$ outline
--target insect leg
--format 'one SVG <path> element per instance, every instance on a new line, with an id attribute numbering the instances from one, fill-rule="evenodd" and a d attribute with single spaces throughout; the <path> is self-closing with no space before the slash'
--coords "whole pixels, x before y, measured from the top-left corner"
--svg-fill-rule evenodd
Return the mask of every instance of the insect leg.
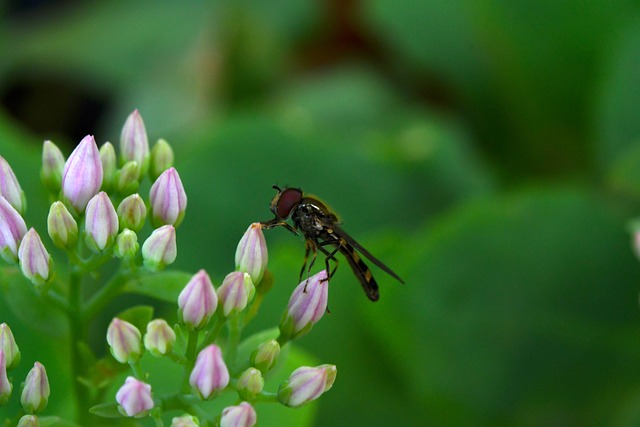
<path id="1" fill-rule="evenodd" d="M 302 268 L 301 273 L 301 277 L 307 262 L 308 256 L 310 251 L 312 251 L 313 255 L 307 269 L 307 277 L 304 290 L 306 293 L 306 287 L 308 283 L 309 278 L 311 269 L 315 262 L 317 255 L 317 250 L 318 246 L 316 244 L 313 240 L 308 239 L 306 242 L 306 246 L 305 261 Z"/>
<path id="2" fill-rule="evenodd" d="M 335 244 L 335 242 L 325 241 L 320 244 L 319 249 L 326 255 L 325 260 L 325 266 L 327 273 L 327 280 L 331 279 L 337 270 L 339 265 L 339 261 L 335 254 L 339 251 L 340 247 L 339 245 L 334 248 L 332 252 L 327 251 L 323 246 L 331 244 Z M 335 263 L 333 270 L 331 270 L 330 261 L 332 259 Z"/>
<path id="3" fill-rule="evenodd" d="M 309 240 L 305 240 L 305 252 L 303 264 L 299 275 L 299 283 L 300 281 L 301 283 L 303 274 L 306 269 L 308 259 L 311 249 L 311 244 Z"/>

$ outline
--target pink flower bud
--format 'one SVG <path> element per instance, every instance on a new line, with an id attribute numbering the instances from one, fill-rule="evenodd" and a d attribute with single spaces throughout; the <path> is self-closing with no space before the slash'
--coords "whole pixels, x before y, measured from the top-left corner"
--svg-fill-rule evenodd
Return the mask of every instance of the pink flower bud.
<path id="1" fill-rule="evenodd" d="M 205 348 L 198 354 L 194 368 L 190 376 L 189 381 L 191 385 L 202 399 L 208 399 L 218 392 L 224 389 L 228 384 L 230 379 L 228 370 L 224 362 L 220 348 L 214 344 L 212 344 Z"/>
<path id="2" fill-rule="evenodd" d="M 55 246 L 64 249 L 70 249 L 76 244 L 78 235 L 78 227 L 76 221 L 63 203 L 58 200 L 51 205 L 47 220 L 47 225 L 48 233 Z"/>
<path id="3" fill-rule="evenodd" d="M 18 212 L 9 203 L 4 197 L 0 196 L 0 256 L 9 263 L 13 264 L 18 261 L 18 250 L 20 242 L 27 231 L 25 222 Z"/>
<path id="4" fill-rule="evenodd" d="M 136 231 L 140 231 L 144 225 L 146 214 L 146 209 L 145 204 L 140 195 L 136 193 L 125 198 L 118 206 L 117 211 L 121 227 Z"/>
<path id="5" fill-rule="evenodd" d="M 253 407 L 248 402 L 243 402 L 239 404 L 240 405 L 227 407 L 223 410 L 220 423 L 220 427 L 251 427 L 255 425 L 257 421 L 257 416 Z"/>
<path id="6" fill-rule="evenodd" d="M 135 326 L 130 323 L 114 317 L 108 328 L 107 335 L 107 341 L 110 346 L 111 352 L 114 357 L 118 362 L 123 363 L 137 362 L 142 354 L 141 341 L 141 333 Z"/>
<path id="7" fill-rule="evenodd" d="M 6 364 L 7 365 L 5 354 L 2 348 L 0 346 L 0 406 L 1 406 L 7 403 L 11 395 L 12 389 L 12 385 L 9 381 L 7 374 Z"/>
<path id="8" fill-rule="evenodd" d="M 20 361 L 21 355 L 18 347 L 11 330 L 5 322 L 0 325 L 0 348 L 4 353 L 6 364 L 6 368 L 8 371 L 16 368 Z"/>
<path id="9" fill-rule="evenodd" d="M 60 150 L 52 141 L 46 140 L 43 145 L 42 165 L 41 174 L 41 178 L 43 182 L 52 193 L 59 193 L 60 189 L 65 162 L 64 156 Z"/>
<path id="10" fill-rule="evenodd" d="M 141 175 L 146 174 L 149 162 L 149 146 L 147 134 L 145 126 L 141 116 L 137 110 L 134 110 L 128 117 L 122 130 L 120 140 L 121 164 L 133 161 L 137 162 L 141 169 Z"/>
<path id="11" fill-rule="evenodd" d="M 18 254 L 20 267 L 24 276 L 31 281 L 34 285 L 39 286 L 44 285 L 50 277 L 51 270 L 53 263 L 51 257 L 44 246 L 38 234 L 32 227 L 25 235 L 21 242 Z"/>
<path id="12" fill-rule="evenodd" d="M 265 239 L 262 230 L 262 224 L 253 222 L 247 230 L 238 244 L 235 256 L 236 268 L 237 270 L 248 273 L 251 277 L 253 283 L 257 285 L 262 279 L 268 260 L 268 254 Z"/>
<path id="13" fill-rule="evenodd" d="M 308 367 L 304 366 L 297 369 L 292 373 L 288 380 L 281 384 L 277 393 L 279 401 L 283 404 L 290 407 L 298 407 L 316 399 L 331 388 L 335 380 L 337 372 L 336 366 L 326 364 L 315 367 Z"/>
<path id="14" fill-rule="evenodd" d="M 217 292 L 218 299 L 222 305 L 222 309 L 221 316 L 227 317 L 243 310 L 254 295 L 255 291 L 251 278 L 249 274 L 238 271 L 230 273 L 226 276 Z"/>
<path id="15" fill-rule="evenodd" d="M 108 195 L 104 192 L 100 192 L 91 198 L 86 207 L 85 220 L 86 243 L 90 250 L 96 253 L 100 253 L 113 244 L 118 233 L 119 225 L 117 214 L 113 205 Z"/>
<path id="16" fill-rule="evenodd" d="M 289 301 L 287 310 L 280 324 L 280 331 L 282 336 L 287 339 L 293 339 L 301 336 L 307 333 L 315 323 L 321 319 L 325 312 L 327 307 L 328 293 L 328 283 L 326 270 L 321 271 L 307 280 L 303 280 L 295 289 Z"/>
<path id="17" fill-rule="evenodd" d="M 261 374 L 266 374 L 275 364 L 280 351 L 280 346 L 277 340 L 273 339 L 260 345 L 257 349 L 253 351 L 250 357 L 250 364 L 263 373 Z"/>
<path id="18" fill-rule="evenodd" d="M 97 194 L 101 187 L 103 176 L 103 171 L 99 153 L 96 143 L 93 136 L 88 135 L 79 144 L 68 158 L 64 168 L 62 180 L 62 191 L 64 196 L 78 212 L 83 212 L 88 202 L 93 196 Z"/>
<path id="19" fill-rule="evenodd" d="M 190 329 L 196 329 L 204 327 L 215 312 L 218 305 L 218 297 L 211 281 L 205 270 L 201 270 L 193 276 L 180 293 L 178 301 L 179 308 L 178 315 L 182 322 Z"/>
<path id="20" fill-rule="evenodd" d="M 154 226 L 165 224 L 171 224 L 178 227 L 184 216 L 187 205 L 187 197 L 179 175 L 175 168 L 172 167 L 163 172 L 153 184 L 150 191 L 150 201 L 152 214 L 151 219 Z"/>
<path id="21" fill-rule="evenodd" d="M 172 351 L 173 344 L 176 340 L 176 335 L 174 331 L 164 319 L 155 319 L 147 324 L 147 331 L 144 337 L 144 342 L 145 348 L 155 356 L 162 356 L 168 354 Z"/>
<path id="22" fill-rule="evenodd" d="M 198 421 L 197 417 L 187 414 L 185 414 L 179 417 L 174 417 L 170 427 L 199 427 L 200 425 L 199 421 Z"/>
<path id="23" fill-rule="evenodd" d="M 24 193 L 17 179 L 8 162 L 0 155 L 0 195 L 4 197 L 20 214 L 24 214 L 26 207 L 26 201 Z"/>
<path id="24" fill-rule="evenodd" d="M 155 406 L 151 394 L 151 386 L 131 376 L 129 376 L 116 394 L 116 400 L 119 405 L 120 412 L 127 416 L 139 418 L 147 415 L 150 410 Z"/>
<path id="25" fill-rule="evenodd" d="M 41 411 L 46 407 L 50 393 L 49 383 L 45 368 L 41 363 L 35 362 L 34 366 L 29 372 L 25 381 L 21 397 L 21 404 L 24 411 L 29 414 L 33 414 Z"/>
<path id="26" fill-rule="evenodd" d="M 163 139 L 159 139 L 151 150 L 151 157 L 149 174 L 152 180 L 156 180 L 163 172 L 173 166 L 174 160 L 174 154 L 172 149 L 168 142 Z"/>
<path id="27" fill-rule="evenodd" d="M 175 228 L 171 225 L 165 225 L 153 231 L 147 240 L 143 243 L 142 250 L 142 255 L 144 264 L 150 271 L 157 271 L 174 262 L 177 255 Z"/>

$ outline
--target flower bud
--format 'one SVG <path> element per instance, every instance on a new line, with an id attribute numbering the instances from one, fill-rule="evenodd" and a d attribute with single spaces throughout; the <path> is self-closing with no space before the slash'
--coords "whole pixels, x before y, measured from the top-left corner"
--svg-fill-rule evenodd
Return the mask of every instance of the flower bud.
<path id="1" fill-rule="evenodd" d="M 139 247 L 137 240 L 137 234 L 131 230 L 125 228 L 121 233 L 117 236 L 116 241 L 114 248 L 114 255 L 118 258 L 124 260 L 133 260 L 138 251 Z"/>
<path id="2" fill-rule="evenodd" d="M 215 312 L 218 305 L 218 297 L 211 281 L 205 270 L 200 270 L 189 281 L 179 295 L 178 304 L 179 305 L 178 314 L 179 319 L 191 330 L 201 328 L 205 326 Z"/>
<path id="3" fill-rule="evenodd" d="M 79 213 L 84 212 L 86 206 L 88 202 L 100 189 L 103 177 L 103 171 L 99 153 L 96 143 L 93 136 L 87 135 L 74 150 L 65 163 L 62 180 L 62 191 L 64 196 Z"/>
<path id="4" fill-rule="evenodd" d="M 27 375 L 21 397 L 21 404 L 24 411 L 29 414 L 34 414 L 41 411 L 46 407 L 50 393 L 49 384 L 45 368 L 41 363 L 35 362 L 34 366 Z"/>
<path id="5" fill-rule="evenodd" d="M 119 194 L 131 194 L 138 190 L 140 177 L 141 177 L 141 167 L 139 163 L 135 161 L 129 161 L 118 171 L 116 172 L 115 179 L 115 187 Z"/>
<path id="6" fill-rule="evenodd" d="M 163 139 L 159 139 L 151 150 L 151 157 L 149 173 L 151 180 L 155 181 L 163 172 L 173 166 L 174 158 L 174 154 L 172 149 L 168 142 Z"/>
<path id="7" fill-rule="evenodd" d="M 327 307 L 328 293 L 328 282 L 326 269 L 321 271 L 307 280 L 303 280 L 295 289 L 289 301 L 287 309 L 279 326 L 282 337 L 288 340 L 300 337 L 307 333 L 315 323 L 321 319 L 325 312 Z"/>
<path id="8" fill-rule="evenodd" d="M 76 221 L 63 203 L 58 200 L 51 205 L 48 217 L 47 219 L 48 233 L 55 246 L 56 246 L 62 249 L 70 249 L 76 244 L 78 235 L 78 227 Z"/>
<path id="9" fill-rule="evenodd" d="M 222 305 L 222 312 L 220 313 L 224 318 L 241 311 L 246 307 L 248 302 L 253 298 L 255 291 L 251 278 L 249 274 L 237 271 L 227 275 L 223 281 L 217 292 L 218 299 Z"/>
<path id="10" fill-rule="evenodd" d="M 220 348 L 213 343 L 200 351 L 197 357 L 195 365 L 189 379 L 190 384 L 201 399 L 208 399 L 216 394 L 227 386 L 229 382 L 229 372 L 224 362 Z"/>
<path id="11" fill-rule="evenodd" d="M 7 262 L 14 265 L 18 260 L 18 250 L 20 242 L 27 231 L 25 222 L 18 212 L 9 203 L 4 197 L 0 196 L 0 256 Z"/>
<path id="12" fill-rule="evenodd" d="M 262 230 L 262 224 L 253 222 L 247 230 L 238 244 L 235 256 L 236 269 L 248 273 L 251 277 L 254 284 L 258 284 L 261 280 L 265 271 L 268 260 L 268 254 L 265 239 Z"/>
<path id="13" fill-rule="evenodd" d="M 4 351 L 0 347 L 0 406 L 5 405 L 8 401 L 11 395 L 12 389 L 12 385 L 9 381 L 7 374 L 7 369 L 6 367 L 7 363 Z"/>
<path id="14" fill-rule="evenodd" d="M 99 155 L 103 171 L 103 180 L 101 188 L 103 191 L 108 192 L 114 187 L 114 181 L 117 169 L 116 166 L 116 155 L 114 146 L 110 142 L 106 142 L 99 148 Z"/>
<path id="15" fill-rule="evenodd" d="M 241 374 L 236 384 L 236 388 L 241 398 L 245 400 L 253 400 L 257 395 L 261 393 L 264 386 L 264 380 L 261 373 L 258 369 L 250 367 Z"/>
<path id="16" fill-rule="evenodd" d="M 20 267 L 24 276 L 37 286 L 41 286 L 45 284 L 50 277 L 53 261 L 43 244 L 40 237 L 33 227 L 31 228 L 22 239 L 19 250 L 18 255 Z"/>
<path id="17" fill-rule="evenodd" d="M 26 200 L 25 195 L 15 175 L 8 162 L 0 155 L 0 195 L 4 197 L 16 210 L 16 211 L 22 215 L 26 210 Z"/>
<path id="18" fill-rule="evenodd" d="M 164 224 L 171 224 L 177 227 L 181 222 L 184 216 L 187 205 L 187 197 L 179 175 L 175 168 L 171 167 L 162 173 L 154 183 L 151 188 L 150 193 L 150 201 L 152 214 L 151 219 L 153 227 Z"/>
<path id="19" fill-rule="evenodd" d="M 278 399 L 281 403 L 289 407 L 298 407 L 316 399 L 331 388 L 336 378 L 337 370 L 335 365 L 324 364 L 317 367 L 308 367 L 304 366 L 295 370 L 286 381 L 281 384 L 277 393 Z"/>
<path id="20" fill-rule="evenodd" d="M 197 417 L 187 414 L 185 414 L 179 417 L 174 417 L 170 427 L 199 427 L 200 425 L 199 421 L 198 421 Z"/>
<path id="21" fill-rule="evenodd" d="M 153 231 L 147 240 L 143 243 L 142 252 L 143 261 L 146 268 L 152 271 L 157 271 L 174 262 L 177 255 L 175 228 L 171 225 L 165 225 Z"/>
<path id="22" fill-rule="evenodd" d="M 96 253 L 102 252 L 113 244 L 118 233 L 119 225 L 117 214 L 113 205 L 108 195 L 104 192 L 100 192 L 93 197 L 86 206 L 85 227 L 86 236 L 85 241 L 90 250 Z"/>
<path id="23" fill-rule="evenodd" d="M 38 417 L 34 415 L 23 415 L 25 416 L 21 417 L 17 425 L 17 427 L 39 427 L 40 425 Z"/>
<path id="24" fill-rule="evenodd" d="M 137 110 L 134 110 L 128 117 L 122 130 L 120 141 L 121 163 L 122 164 L 132 161 L 136 161 L 141 168 L 140 176 L 147 173 L 149 161 L 149 145 L 145 126 L 141 116 Z"/>
<path id="25" fill-rule="evenodd" d="M 262 374 L 266 374 L 275 364 L 280 351 L 280 346 L 277 340 L 273 339 L 260 345 L 257 349 L 253 351 L 250 357 L 250 361 L 251 365 L 262 372 Z"/>
<path id="26" fill-rule="evenodd" d="M 121 228 L 127 228 L 136 232 L 140 231 L 144 225 L 146 214 L 146 208 L 143 200 L 138 193 L 127 196 L 118 206 L 117 211 Z"/>
<path id="27" fill-rule="evenodd" d="M 5 322 L 0 325 L 0 350 L 4 352 L 7 372 L 17 367 L 20 361 L 21 355 L 18 347 L 11 330 Z"/>
<path id="28" fill-rule="evenodd" d="M 255 425 L 257 421 L 257 416 L 253 407 L 248 402 L 241 402 L 239 405 L 227 407 L 223 409 L 220 423 L 220 427 L 251 427 Z"/>
<path id="29" fill-rule="evenodd" d="M 65 164 L 65 160 L 63 155 L 59 148 L 50 140 L 46 140 L 43 145 L 41 179 L 47 188 L 53 193 L 59 193 L 61 186 L 63 172 Z"/>
<path id="30" fill-rule="evenodd" d="M 146 349 L 151 352 L 151 354 L 158 357 L 171 353 L 173 345 L 176 340 L 176 335 L 174 331 L 164 319 L 155 319 L 147 324 L 147 331 L 144 337 L 144 344 Z"/>
<path id="31" fill-rule="evenodd" d="M 110 346 L 111 352 L 115 359 L 121 363 L 128 363 L 137 362 L 142 354 L 141 341 L 141 333 L 135 326 L 130 323 L 114 317 L 108 328 L 107 335 L 107 341 Z"/>
<path id="32" fill-rule="evenodd" d="M 151 394 L 151 386 L 129 375 L 116 394 L 116 400 L 119 405 L 118 410 L 124 415 L 139 418 L 147 415 L 150 410 L 155 406 Z"/>

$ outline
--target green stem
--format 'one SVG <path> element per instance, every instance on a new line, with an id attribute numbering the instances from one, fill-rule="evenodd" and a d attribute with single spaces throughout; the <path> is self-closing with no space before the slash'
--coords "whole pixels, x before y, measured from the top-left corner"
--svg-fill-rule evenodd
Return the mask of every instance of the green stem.
<path id="1" fill-rule="evenodd" d="M 93 295 L 87 303 L 83 311 L 82 316 L 83 321 L 87 323 L 91 321 L 111 300 L 117 296 L 129 277 L 127 274 L 118 272 L 97 292 Z"/>
<path id="2" fill-rule="evenodd" d="M 129 364 L 132 370 L 135 377 L 136 378 L 140 380 L 144 380 L 144 374 L 141 368 L 140 367 L 139 361 L 135 361 L 137 362 L 129 362 Z"/>
<path id="3" fill-rule="evenodd" d="M 199 332 L 196 330 L 192 331 L 189 331 L 187 346 L 185 354 L 186 362 L 183 380 L 182 389 L 183 393 L 189 393 L 190 389 L 189 378 L 195 364 L 196 354 L 197 348 L 198 336 Z"/>
<path id="4" fill-rule="evenodd" d="M 267 391 L 262 391 L 261 393 L 257 395 L 254 401 L 254 402 L 258 403 L 269 402 L 274 403 L 278 403 L 279 402 L 276 393 L 266 392 Z"/>
<path id="5" fill-rule="evenodd" d="M 227 364 L 232 370 L 235 366 L 236 358 L 237 351 L 240 339 L 241 332 L 241 328 L 239 316 L 237 314 L 232 316 L 229 320 L 228 326 L 229 330 L 229 340 L 226 353 Z"/>
<path id="6" fill-rule="evenodd" d="M 264 294 L 258 292 L 257 291 L 253 301 L 253 302 L 244 317 L 244 325 L 246 325 L 254 318 L 258 311 L 264 298 Z"/>
<path id="7" fill-rule="evenodd" d="M 198 348 L 198 351 L 202 350 L 205 347 L 214 342 L 217 338 L 225 323 L 227 319 L 215 316 L 214 326 L 210 329 L 202 342 Z"/>
<path id="8" fill-rule="evenodd" d="M 84 374 L 84 367 L 80 353 L 79 343 L 83 342 L 86 334 L 86 325 L 81 317 L 82 300 L 81 285 L 81 273 L 76 269 L 72 267 L 70 277 L 68 300 L 68 315 L 70 326 L 70 340 L 69 347 L 71 363 L 71 373 L 72 387 L 76 403 L 78 425 L 88 425 L 88 394 L 81 383 L 78 379 Z"/>
<path id="9" fill-rule="evenodd" d="M 64 313 L 69 315 L 69 306 L 68 302 L 63 295 L 51 290 L 39 293 L 40 295 L 45 301 Z"/>

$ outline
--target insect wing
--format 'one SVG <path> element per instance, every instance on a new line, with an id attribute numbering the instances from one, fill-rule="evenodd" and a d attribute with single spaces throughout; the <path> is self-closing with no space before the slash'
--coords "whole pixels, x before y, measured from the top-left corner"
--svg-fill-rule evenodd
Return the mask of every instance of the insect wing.
<path id="1" fill-rule="evenodd" d="M 400 282 L 404 284 L 405 283 L 399 276 L 383 263 L 369 252 L 350 236 L 341 228 L 337 224 L 332 224 L 331 227 L 336 235 L 337 236 L 345 240 L 348 244 L 352 246 L 356 249 L 377 266 Z"/>

